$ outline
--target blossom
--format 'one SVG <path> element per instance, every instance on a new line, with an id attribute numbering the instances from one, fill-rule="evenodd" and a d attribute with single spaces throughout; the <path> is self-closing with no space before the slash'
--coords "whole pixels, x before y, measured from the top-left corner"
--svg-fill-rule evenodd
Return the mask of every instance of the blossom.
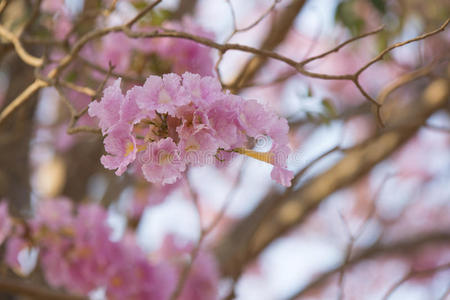
<path id="1" fill-rule="evenodd" d="M 174 74 L 165 74 L 162 78 L 158 76 L 150 76 L 146 81 L 143 87 L 143 90 L 140 96 L 136 100 L 139 108 L 147 110 L 153 109 L 160 113 L 168 113 L 171 115 L 175 115 L 175 109 L 185 103 L 187 99 L 183 97 L 179 97 L 180 89 L 180 79 L 178 75 Z"/>
<path id="2" fill-rule="evenodd" d="M 282 185 L 287 187 L 291 186 L 291 180 L 293 179 L 294 175 L 292 171 L 276 166 L 275 166 L 271 172 L 271 178 Z"/>
<path id="3" fill-rule="evenodd" d="M 220 82 L 216 78 L 208 76 L 201 77 L 199 74 L 195 74 L 187 72 L 182 75 L 182 82 L 184 89 L 185 94 L 184 96 L 189 98 L 191 102 L 200 107 L 207 107 L 213 102 L 221 98 L 222 94 Z"/>
<path id="4" fill-rule="evenodd" d="M 286 163 L 290 150 L 288 146 L 288 122 L 269 110 L 255 100 L 244 100 L 242 97 L 221 91 L 221 86 L 216 77 L 203 77 L 198 74 L 186 73 L 181 76 L 172 73 L 161 76 L 150 75 L 143 86 L 133 86 L 124 96 L 120 88 L 120 80 L 116 80 L 113 85 L 105 89 L 104 95 L 100 102 L 91 103 L 89 110 L 90 115 L 100 118 L 99 124 L 105 137 L 104 142 L 107 155 L 102 156 L 101 161 L 107 169 L 116 169 L 116 175 L 121 175 L 131 163 L 135 162 L 147 181 L 160 185 L 172 184 L 182 177 L 187 165 L 200 166 L 211 163 L 224 165 L 234 157 L 228 153 L 235 152 L 252 157 L 273 165 L 272 178 L 282 185 L 289 186 L 294 173 L 286 170 Z M 260 136 L 265 136 L 272 141 L 272 149 L 267 153 L 259 153 L 251 150 L 253 140 Z"/>
<path id="5" fill-rule="evenodd" d="M 72 222 L 72 216 L 73 204 L 69 199 L 61 198 L 57 200 L 44 200 L 40 201 L 36 209 L 36 213 L 34 218 L 30 222 L 34 230 L 36 231 L 44 229 L 45 230 L 50 229 L 48 230 L 56 231 L 70 226 Z"/>
<path id="6" fill-rule="evenodd" d="M 100 102 L 94 101 L 89 104 L 88 114 L 92 117 L 97 117 L 99 120 L 99 125 L 103 133 L 106 133 L 109 128 L 116 124 L 119 119 L 120 121 L 120 109 L 121 105 L 124 101 L 124 95 L 123 95 L 120 87 L 121 83 L 121 79 L 117 79 L 113 84 L 105 89 L 103 93 L 103 96 Z"/>
<path id="7" fill-rule="evenodd" d="M 94 290 L 105 287 L 108 299 L 117 299 L 168 300 L 171 292 L 175 288 L 176 276 L 173 268 L 164 262 L 152 262 L 148 260 L 145 254 L 137 245 L 134 239 L 127 238 L 115 242 L 110 239 L 111 229 L 106 222 L 108 215 L 106 210 L 99 205 L 95 204 L 80 205 L 76 213 L 68 200 L 62 198 L 39 201 L 36 209 L 37 213 L 30 221 L 31 229 L 26 235 L 24 230 L 15 232 L 8 240 L 5 257 L 7 265 L 17 273 L 23 275 L 29 274 L 34 266 L 38 254 L 44 276 L 49 284 L 54 287 L 63 288 L 73 293 L 87 295 Z M 39 248 L 32 248 L 28 239 L 33 240 L 33 245 Z M 1 205 L 1 212 L 5 206 Z"/>
<path id="8" fill-rule="evenodd" d="M 117 169 L 115 173 L 119 176 L 126 170 L 128 165 L 135 160 L 137 151 L 137 147 L 135 137 L 131 134 L 132 128 L 131 124 L 123 123 L 118 123 L 110 128 L 108 134 L 104 140 L 105 149 L 108 153 L 108 155 L 103 155 L 101 158 L 101 163 L 108 169 Z"/>
<path id="9" fill-rule="evenodd" d="M 185 171 L 185 163 L 181 161 L 178 148 L 171 138 L 167 138 L 150 144 L 147 150 L 148 154 L 148 161 L 143 164 L 142 169 L 145 177 L 148 181 L 157 183 L 166 184 L 174 183 L 177 179 L 181 177 L 181 172 Z"/>

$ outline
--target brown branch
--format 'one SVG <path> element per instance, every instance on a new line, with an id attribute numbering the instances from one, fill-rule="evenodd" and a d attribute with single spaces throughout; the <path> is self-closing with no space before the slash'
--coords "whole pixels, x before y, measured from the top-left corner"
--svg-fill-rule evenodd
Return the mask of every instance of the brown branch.
<path id="1" fill-rule="evenodd" d="M 3 110 L 0 113 L 0 123 L 11 113 L 21 105 L 35 93 L 40 89 L 43 87 L 47 86 L 47 83 L 41 80 L 37 79 L 30 85 L 18 96 Z"/>
<path id="2" fill-rule="evenodd" d="M 384 25 L 374 30 L 363 34 L 352 38 L 345 41 L 338 45 L 334 48 L 321 54 L 308 58 L 299 63 L 299 64 L 303 66 L 315 60 L 317 60 L 329 55 L 338 51 L 345 46 L 358 40 L 378 33 L 384 29 Z"/>
<path id="3" fill-rule="evenodd" d="M 306 216 L 326 198 L 338 190 L 350 184 L 370 171 L 374 166 L 388 157 L 396 150 L 409 140 L 426 121 L 429 116 L 434 112 L 445 106 L 449 96 L 447 80 L 441 79 L 430 84 L 421 98 L 392 116 L 388 123 L 388 129 L 368 139 L 364 143 L 346 151 L 346 156 L 325 172 L 312 179 L 296 191 L 289 192 L 277 197 L 268 197 L 247 217 L 236 225 L 220 243 L 215 250 L 223 275 L 235 277 L 241 273 L 245 265 L 255 258 L 273 241 L 303 221 Z"/>
<path id="4" fill-rule="evenodd" d="M 386 86 L 380 93 L 377 99 L 377 102 L 381 105 L 383 105 L 387 97 L 393 92 L 400 87 L 408 83 L 426 75 L 430 73 L 435 65 L 435 62 L 418 69 L 411 72 L 405 74 L 399 77 L 393 82 Z"/>
<path id="5" fill-rule="evenodd" d="M 369 95 L 365 91 L 360 85 L 358 81 L 358 76 L 362 73 L 363 69 L 361 69 L 354 74 L 334 75 L 316 73 L 305 70 L 301 62 L 297 62 L 287 57 L 272 51 L 260 49 L 238 44 L 219 44 L 209 39 L 182 32 L 164 30 L 163 32 L 156 31 L 148 33 L 146 32 L 134 32 L 129 28 L 129 24 L 134 24 L 137 17 L 142 18 L 146 14 L 142 12 L 129 22 L 124 25 L 99 29 L 86 34 L 75 43 L 68 54 L 60 60 L 55 68 L 49 72 L 48 79 L 52 80 L 58 77 L 60 73 L 72 63 L 76 58 L 81 50 L 88 42 L 113 32 L 123 32 L 128 36 L 134 38 L 146 38 L 167 37 L 188 39 L 218 50 L 223 53 L 229 50 L 238 50 L 254 54 L 262 57 L 254 64 L 258 67 L 252 67 L 250 73 L 250 78 L 252 73 L 257 70 L 269 57 L 285 63 L 293 67 L 300 73 L 306 76 L 328 80 L 348 80 L 353 81 L 363 95 L 376 106 L 377 112 L 376 116 L 380 124 L 383 125 L 381 118 L 380 109 L 381 105 Z M 366 68 L 377 61 L 382 59 L 384 54 L 397 47 L 432 36 L 445 29 L 449 21 L 448 19 L 439 29 L 404 42 L 395 44 L 391 46 L 381 53 L 378 57 L 367 64 L 364 68 Z M 304 0 L 294 0 L 284 13 L 286 18 L 281 18 L 284 20 L 294 20 L 296 16 L 294 8 L 300 9 L 304 5 Z M 268 38 L 263 46 L 268 45 L 267 48 L 271 47 L 282 40 L 283 33 L 287 33 L 287 29 L 283 27 L 280 29 L 272 29 L 277 35 Z M 10 113 L 17 107 L 7 107 L 2 113 L 6 110 Z M 157 1 L 145 9 L 147 10 L 161 1 Z M 7 116 L 5 115 L 0 119 L 0 123 Z M 20 51 L 21 47 L 20 43 L 14 45 L 18 46 Z M 25 55 L 27 60 L 31 59 Z M 33 62 L 37 65 L 39 63 Z"/>
<path id="6" fill-rule="evenodd" d="M 18 56 L 27 64 L 34 67 L 39 67 L 43 65 L 43 60 L 42 58 L 38 58 L 33 56 L 26 51 L 22 45 L 18 37 L 9 31 L 4 27 L 0 24 L 0 36 L 7 40 L 8 42 L 12 43 Z"/>
<path id="7" fill-rule="evenodd" d="M 357 77 L 369 67 L 378 61 L 382 60 L 387 53 L 396 48 L 401 47 L 410 43 L 422 40 L 437 34 L 440 32 L 444 31 L 450 21 L 449 17 L 439 28 L 433 31 L 429 32 L 408 40 L 406 41 L 396 43 L 390 46 L 384 50 L 369 62 L 361 68 L 355 73 L 355 77 Z"/>
<path id="8" fill-rule="evenodd" d="M 125 27 L 130 28 L 138 21 L 142 18 L 161 2 L 163 1 L 161 0 L 156 0 L 156 1 L 146 7 L 135 16 L 135 17 L 125 24 Z"/>
<path id="9" fill-rule="evenodd" d="M 306 1 L 304 0 L 293 0 L 280 14 L 278 20 L 280 21 L 272 27 L 266 38 L 262 43 L 260 47 L 261 49 L 270 51 L 274 49 L 284 40 L 297 16 L 303 7 Z M 229 86 L 233 87 L 233 90 L 237 90 L 243 85 L 252 80 L 267 61 L 267 56 L 258 56 L 251 58 L 239 72 L 238 75 Z M 295 64 L 291 66 L 295 66 Z"/>
<path id="10" fill-rule="evenodd" d="M 91 97 L 95 97 L 97 93 L 92 89 L 88 87 L 84 86 L 80 86 L 70 82 L 62 80 L 58 80 L 60 81 L 58 83 L 62 86 L 73 90 Z"/>
<path id="11" fill-rule="evenodd" d="M 125 74 L 112 71 L 111 75 L 115 77 L 119 77 L 126 81 L 127 81 L 140 84 L 144 83 L 146 78 L 144 77 L 136 77 Z M 77 58 L 85 65 L 89 68 L 104 74 L 108 74 L 109 70 L 86 59 L 82 57 Z"/>
<path id="12" fill-rule="evenodd" d="M 228 43 L 232 38 L 236 34 L 242 32 L 248 31 L 256 26 L 275 9 L 276 5 L 281 1 L 279 0 L 275 0 L 271 6 L 257 19 L 253 22 L 247 26 L 242 28 L 237 28 L 237 24 L 236 15 L 234 9 L 230 0 L 226 0 L 231 12 L 233 23 L 233 29 L 229 36 L 226 38 L 224 43 Z M 224 52 L 220 52 L 218 60 L 217 60 L 214 68 L 216 72 L 217 76 L 223 87 L 229 87 L 223 83 L 222 78 L 219 67 L 223 59 Z"/>
<path id="13" fill-rule="evenodd" d="M 29 297 L 33 299 L 40 300 L 87 300 L 87 298 L 80 296 L 72 295 L 54 290 L 51 290 L 47 288 L 41 287 L 23 280 L 19 280 L 7 278 L 0 277 L 0 291 L 11 293 L 17 295 L 21 295 Z"/>

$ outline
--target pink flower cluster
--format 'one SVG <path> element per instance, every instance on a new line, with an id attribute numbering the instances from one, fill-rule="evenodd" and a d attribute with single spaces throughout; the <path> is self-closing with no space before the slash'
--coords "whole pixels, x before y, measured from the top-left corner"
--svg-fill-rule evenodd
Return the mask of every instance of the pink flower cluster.
<path id="1" fill-rule="evenodd" d="M 120 87 L 121 79 L 116 80 L 113 85 L 106 88 L 100 102 L 92 102 L 89 106 L 89 116 L 99 118 L 99 125 L 105 137 L 104 141 L 105 149 L 108 154 L 101 157 L 101 162 L 107 169 L 116 169 L 116 175 L 121 175 L 133 161 L 148 182 L 164 185 L 175 183 L 182 175 L 188 165 L 196 166 L 230 161 L 235 153 L 239 153 L 260 159 L 275 166 L 270 176 L 284 186 L 290 186 L 293 173 L 286 169 L 286 161 L 290 151 L 288 144 L 288 125 L 286 120 L 267 110 L 255 100 L 245 100 L 238 96 L 222 91 L 219 81 L 212 77 L 202 77 L 197 74 L 185 73 L 181 76 L 172 73 L 161 76 L 149 76 L 143 86 L 135 86 L 124 95 Z M 261 136 L 270 137 L 272 141 L 271 150 L 267 153 L 259 153 L 246 148 L 251 146 L 251 141 Z"/>
<path id="2" fill-rule="evenodd" d="M 25 248 L 32 245 L 39 248 L 41 265 L 46 279 L 51 286 L 58 287 L 63 287 L 70 291 L 84 295 L 99 288 L 105 288 L 108 299 L 167 299 L 174 285 L 173 272 L 168 266 L 150 263 L 141 250 L 135 245 L 124 242 L 113 242 L 109 239 L 110 229 L 106 223 L 107 212 L 98 205 L 81 205 L 76 215 L 73 214 L 73 207 L 70 201 L 63 199 L 42 201 L 38 207 L 36 215 L 28 224 L 31 229 L 31 242 L 25 236 L 13 236 L 8 240 L 7 249 L 7 263 L 14 269 L 18 268 L 18 254 Z"/>
<path id="3" fill-rule="evenodd" d="M 6 263 L 17 272 L 20 268 L 20 256 L 23 251 L 33 247 L 39 251 L 39 260 L 47 282 L 54 287 L 62 287 L 73 293 L 84 295 L 99 289 L 104 289 L 108 299 L 118 299 L 167 300 L 173 292 L 180 277 L 181 268 L 178 262 L 188 254 L 190 249 L 163 246 L 158 252 L 159 256 L 150 260 L 136 244 L 133 236 L 129 234 L 123 239 L 117 242 L 110 241 L 110 227 L 106 223 L 107 213 L 102 207 L 92 204 L 79 206 L 76 212 L 71 202 L 66 199 L 40 201 L 35 216 L 26 225 L 22 224 L 11 230 L 11 224 L 3 222 L 9 219 L 6 204 L 0 204 L 0 233 L 8 232 L 7 240 Z M 218 275 L 214 260 L 209 254 L 201 252 L 186 280 L 180 300 L 216 299 Z"/>

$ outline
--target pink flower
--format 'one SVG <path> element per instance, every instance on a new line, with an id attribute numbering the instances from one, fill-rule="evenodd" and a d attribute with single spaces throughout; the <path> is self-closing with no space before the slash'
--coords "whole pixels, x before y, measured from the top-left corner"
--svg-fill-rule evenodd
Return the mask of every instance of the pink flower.
<path id="1" fill-rule="evenodd" d="M 9 237 L 6 247 L 5 261 L 7 265 L 17 273 L 21 273 L 21 268 L 20 263 L 18 257 L 20 252 L 24 249 L 28 247 L 28 243 L 23 239 L 19 237 L 15 236 L 14 236 L 10 238 Z"/>
<path id="2" fill-rule="evenodd" d="M 208 113 L 208 117 L 212 127 L 216 133 L 216 137 L 220 139 L 224 144 L 224 149 L 230 149 L 243 146 L 247 140 L 247 138 L 244 133 L 240 128 L 238 119 L 240 114 L 240 111 L 243 101 L 241 97 L 233 95 L 226 95 L 221 99 L 211 104 Z"/>
<path id="3" fill-rule="evenodd" d="M 147 157 L 148 161 L 143 164 L 142 169 L 145 178 L 150 182 L 156 183 L 164 185 L 174 183 L 177 179 L 181 178 L 181 173 L 186 169 L 185 163 L 181 161 L 179 151 L 176 145 L 171 138 L 166 138 L 156 142 L 150 143 L 147 152 Z"/>
<path id="4" fill-rule="evenodd" d="M 102 49 L 100 58 L 101 62 L 104 67 L 108 67 L 110 62 L 115 68 L 115 71 L 120 72 L 124 72 L 128 70 L 130 64 L 132 49 L 133 48 L 132 41 L 125 34 L 120 32 L 121 33 L 111 33 L 102 38 Z"/>
<path id="5" fill-rule="evenodd" d="M 44 227 L 53 231 L 59 230 L 63 228 L 71 226 L 73 221 L 72 214 L 73 206 L 72 202 L 68 199 L 64 198 L 59 199 L 45 200 L 40 200 L 38 203 L 35 216 L 30 222 L 34 230 L 38 230 Z"/>
<path id="6" fill-rule="evenodd" d="M 239 115 L 239 120 L 241 125 L 245 131 L 246 134 L 252 137 L 256 137 L 262 133 L 266 133 L 269 126 L 271 122 L 270 118 L 270 114 L 266 111 L 262 105 L 255 100 L 248 100 L 243 103 L 241 111 Z"/>
<path id="7" fill-rule="evenodd" d="M 184 97 L 180 97 L 180 78 L 177 74 L 165 74 L 162 78 L 158 76 L 150 76 L 146 81 L 143 87 L 143 93 L 136 100 L 139 108 L 146 110 L 155 110 L 160 113 L 168 113 L 171 115 L 175 115 L 175 111 L 176 107 L 183 105 L 189 100 Z"/>
<path id="8" fill-rule="evenodd" d="M 103 96 L 100 102 L 95 101 L 90 103 L 89 106 L 88 112 L 91 117 L 95 117 L 99 118 L 99 125 L 105 135 L 108 129 L 118 122 L 120 119 L 120 108 L 123 101 L 124 103 L 124 97 L 120 87 L 121 83 L 121 79 L 117 79 L 113 84 L 105 89 Z"/>
<path id="9" fill-rule="evenodd" d="M 224 166 L 234 155 L 226 154 L 233 151 L 257 158 L 256 152 L 249 149 L 249 138 L 255 138 L 261 135 L 270 137 L 272 141 L 272 154 L 276 150 L 276 161 L 272 163 L 269 153 L 263 161 L 281 168 L 286 168 L 286 161 L 290 150 L 288 146 L 288 124 L 286 120 L 267 110 L 255 100 L 245 101 L 242 97 L 222 92 L 220 82 L 214 77 L 202 77 L 198 74 L 186 73 L 182 77 L 173 73 L 161 76 L 149 76 L 143 86 L 136 86 L 129 90 L 124 97 L 120 88 L 120 79 L 107 88 L 100 102 L 90 103 L 89 115 L 99 117 L 103 135 L 107 135 L 104 142 L 108 155 L 102 156 L 101 161 L 107 169 L 117 169 L 116 174 L 121 175 L 136 158 L 138 152 L 147 149 L 146 154 L 139 154 L 138 165 L 147 181 L 164 185 L 176 182 L 188 164 L 196 166 L 220 162 Z M 287 186 L 293 172 L 274 170 L 272 177 Z"/>
<path id="10" fill-rule="evenodd" d="M 122 103 L 120 111 L 120 117 L 121 121 L 129 123 L 134 124 L 138 122 L 145 117 L 152 119 L 157 116 L 154 111 L 155 107 L 150 107 L 144 110 L 140 109 L 137 103 L 137 98 L 145 96 L 141 94 L 145 91 L 143 91 L 143 87 L 139 86 L 136 86 L 131 89 L 127 91 L 124 102 Z"/>
<path id="11" fill-rule="evenodd" d="M 137 148 L 136 141 L 134 137 L 131 133 L 132 129 L 132 125 L 125 123 L 119 123 L 111 127 L 107 136 L 104 140 L 105 149 L 108 153 L 108 155 L 103 155 L 101 158 L 101 162 L 105 168 L 113 170 L 113 169 L 117 169 L 115 173 L 119 176 L 124 173 L 128 165 L 136 159 Z"/>
<path id="12" fill-rule="evenodd" d="M 9 216 L 8 209 L 8 204 L 3 200 L 0 204 L 0 246 L 10 233 L 12 228 L 12 222 Z"/>
<path id="13" fill-rule="evenodd" d="M 272 171 L 271 174 L 271 178 L 277 182 L 284 186 L 289 187 L 291 186 L 291 180 L 293 179 L 294 175 L 294 173 L 293 172 L 281 167 L 275 166 Z"/>
<path id="14" fill-rule="evenodd" d="M 221 98 L 222 98 L 222 92 L 220 82 L 215 78 L 208 76 L 202 78 L 199 74 L 195 74 L 186 72 L 182 75 L 183 81 L 182 79 L 183 88 L 184 86 L 185 97 L 189 97 L 190 101 L 196 105 L 202 107 L 208 106 L 213 102 Z"/>
<path id="15" fill-rule="evenodd" d="M 280 145 L 274 142 L 270 151 L 273 155 L 273 163 L 274 167 L 271 173 L 271 178 L 282 185 L 287 187 L 291 186 L 291 181 L 294 176 L 293 172 L 286 169 L 286 163 L 288 156 L 291 151 L 287 145 Z"/>

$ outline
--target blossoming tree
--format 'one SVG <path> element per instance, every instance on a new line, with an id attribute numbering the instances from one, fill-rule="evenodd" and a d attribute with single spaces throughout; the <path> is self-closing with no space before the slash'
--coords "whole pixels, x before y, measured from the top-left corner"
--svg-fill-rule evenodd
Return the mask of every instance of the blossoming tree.
<path id="1" fill-rule="evenodd" d="M 446 299 L 450 294 L 450 179 L 448 17 L 450 9 L 445 1 L 349 0 L 331 1 L 281 0 L 270 1 L 124 0 L 2 0 L 0 6 L 0 299 L 156 299 L 160 300 L 269 299 Z"/>

